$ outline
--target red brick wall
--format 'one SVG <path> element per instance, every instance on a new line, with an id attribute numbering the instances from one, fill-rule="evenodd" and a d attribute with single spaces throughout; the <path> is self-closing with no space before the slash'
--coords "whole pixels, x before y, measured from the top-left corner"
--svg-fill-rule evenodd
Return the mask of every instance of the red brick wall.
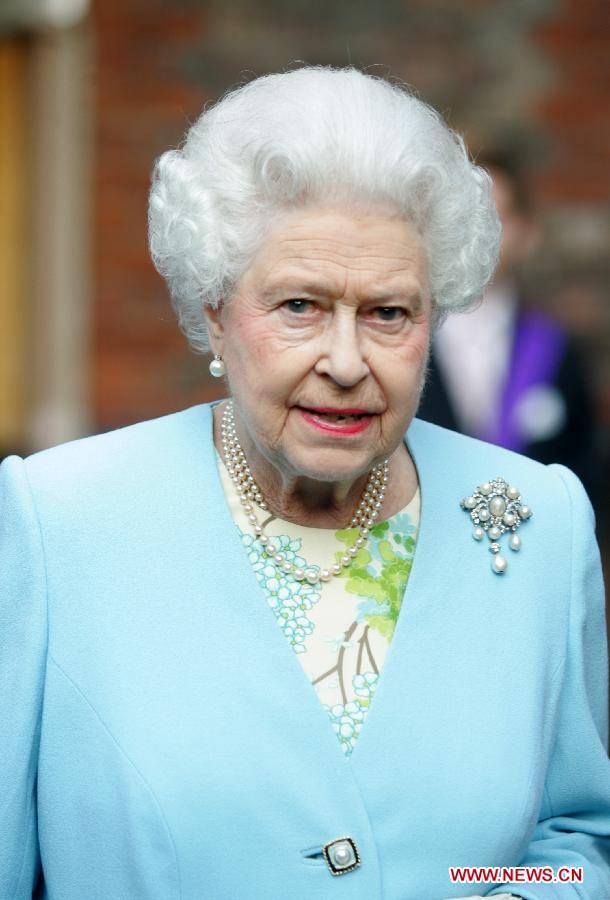
<path id="1" fill-rule="evenodd" d="M 552 88 L 539 105 L 540 119 L 553 143 L 550 165 L 540 176 L 539 193 L 548 201 L 596 204 L 610 204 L 610 7 L 607 0 L 563 0 L 560 10 L 555 17 L 536 28 L 534 35 L 537 45 L 544 51 L 554 68 L 555 76 Z"/>
<path id="2" fill-rule="evenodd" d="M 550 244 L 559 281 L 554 297 L 554 311 L 579 335 L 590 352 L 591 366 L 597 387 L 598 413 L 605 432 L 606 450 L 610 453 L 610 267 L 607 250 L 610 221 L 610 10 L 607 0 L 561 0 L 555 14 L 535 29 L 533 37 L 552 67 L 553 78 L 548 90 L 537 106 L 539 121 L 547 139 L 549 150 L 547 163 L 537 171 L 536 190 L 547 212 L 554 238 Z"/>
<path id="3" fill-rule="evenodd" d="M 146 218 L 150 172 L 155 157 L 178 142 L 189 121 L 198 115 L 207 97 L 204 89 L 176 76 L 173 63 L 196 44 L 199 27 L 198 16 L 180 4 L 142 3 L 137 0 L 104 0 L 94 7 L 97 51 L 97 101 L 95 243 L 95 309 L 93 371 L 95 418 L 100 430 L 151 417 L 200 401 L 206 381 L 199 372 L 206 369 L 205 359 L 190 355 L 180 334 L 165 289 L 148 256 Z"/>

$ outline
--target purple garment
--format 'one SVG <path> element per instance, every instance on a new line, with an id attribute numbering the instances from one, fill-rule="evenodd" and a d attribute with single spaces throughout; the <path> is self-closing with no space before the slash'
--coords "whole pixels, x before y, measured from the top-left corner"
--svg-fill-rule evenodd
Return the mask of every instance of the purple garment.
<path id="1" fill-rule="evenodd" d="M 566 334 L 557 322 L 540 312 L 523 312 L 517 319 L 509 370 L 497 420 L 481 437 L 490 442 L 520 452 L 524 450 L 528 442 L 527 436 L 520 431 L 515 413 L 519 402 L 525 393 L 535 385 L 549 385 L 554 382 L 562 357 L 566 340 Z"/>

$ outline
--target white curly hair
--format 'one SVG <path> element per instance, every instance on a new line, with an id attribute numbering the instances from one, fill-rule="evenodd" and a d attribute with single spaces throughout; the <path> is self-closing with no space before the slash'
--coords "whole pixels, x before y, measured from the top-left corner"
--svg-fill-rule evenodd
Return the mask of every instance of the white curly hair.
<path id="1" fill-rule="evenodd" d="M 434 109 L 417 98 L 407 85 L 360 71 L 352 67 L 306 66 L 286 72 L 262 76 L 229 91 L 191 126 L 181 147 L 164 153 L 154 164 L 149 206 L 149 243 L 153 263 L 166 280 L 179 324 L 195 353 L 210 351 L 203 308 L 229 302 L 237 284 L 279 214 L 304 205 L 335 203 L 345 207 L 382 201 L 416 227 L 426 251 L 435 322 L 440 322 L 449 311 L 468 309 L 480 299 L 497 263 L 501 228 L 490 193 L 491 180 L 486 171 L 471 163 L 462 138 L 450 129 Z"/>

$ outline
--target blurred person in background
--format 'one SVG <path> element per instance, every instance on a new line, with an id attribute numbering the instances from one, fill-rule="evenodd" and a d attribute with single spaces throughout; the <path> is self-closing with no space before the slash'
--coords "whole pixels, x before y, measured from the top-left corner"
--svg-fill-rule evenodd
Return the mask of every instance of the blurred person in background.
<path id="1" fill-rule="evenodd" d="M 448 317 L 434 335 L 427 382 L 418 412 L 418 417 L 524 454 L 545 464 L 556 462 L 569 466 L 581 479 L 595 504 L 600 471 L 593 399 L 580 349 L 561 324 L 526 297 L 521 285 L 521 269 L 539 245 L 541 233 L 522 170 L 513 154 L 496 150 L 476 158 L 493 178 L 492 193 L 503 228 L 499 265 L 481 304 L 464 314 Z"/>

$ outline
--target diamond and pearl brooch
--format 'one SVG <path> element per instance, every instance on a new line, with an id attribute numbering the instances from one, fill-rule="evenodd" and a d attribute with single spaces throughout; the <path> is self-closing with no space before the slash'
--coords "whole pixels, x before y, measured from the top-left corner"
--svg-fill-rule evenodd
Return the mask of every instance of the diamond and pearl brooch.
<path id="1" fill-rule="evenodd" d="M 532 510 L 523 500 L 518 489 L 507 483 L 501 476 L 481 484 L 468 496 L 461 501 L 461 508 L 468 512 L 475 527 L 472 533 L 473 538 L 478 541 L 482 541 L 486 535 L 490 541 L 489 550 L 492 554 L 491 568 L 497 574 L 502 574 L 507 570 L 508 561 L 501 553 L 499 541 L 506 532 L 510 533 L 508 544 L 512 551 L 517 552 L 521 549 L 522 543 L 517 531 L 522 524 L 532 516 Z"/>

